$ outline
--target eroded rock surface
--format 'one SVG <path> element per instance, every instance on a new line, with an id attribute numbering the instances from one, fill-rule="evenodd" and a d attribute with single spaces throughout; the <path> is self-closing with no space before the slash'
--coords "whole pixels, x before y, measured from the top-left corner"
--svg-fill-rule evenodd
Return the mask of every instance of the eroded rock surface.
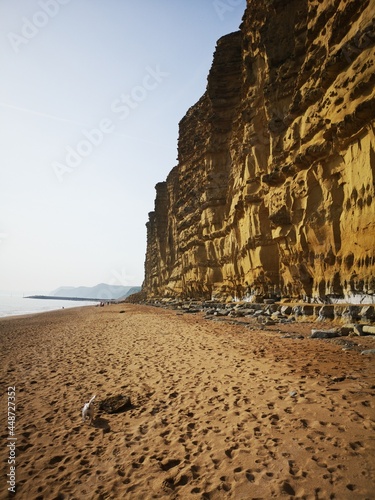
<path id="1" fill-rule="evenodd" d="M 278 295 L 291 298 L 364 297 L 372 298 L 375 293 L 375 225 L 374 182 L 375 178 L 374 97 L 374 0 L 270 0 L 261 2 L 249 0 L 240 31 L 223 37 L 218 42 L 205 93 L 180 122 L 177 165 L 165 181 L 156 186 L 155 210 L 149 214 L 144 290 L 149 298 L 165 296 L 205 297 L 222 299 Z"/>

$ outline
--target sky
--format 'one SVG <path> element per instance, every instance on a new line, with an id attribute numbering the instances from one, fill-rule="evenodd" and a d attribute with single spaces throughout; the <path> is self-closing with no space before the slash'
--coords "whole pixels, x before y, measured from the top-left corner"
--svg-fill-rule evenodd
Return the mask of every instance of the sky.
<path id="1" fill-rule="evenodd" d="M 102 282 L 114 285 L 141 285 L 143 280 L 148 213 L 154 209 L 155 184 L 166 179 L 169 172 L 177 163 L 178 124 L 188 110 L 204 93 L 216 43 L 220 36 L 238 30 L 247 0 L 3 0 L 0 4 L 0 65 L 2 72 L 0 85 L 0 289 L 14 292 L 51 291 L 61 286 L 92 286 Z"/>

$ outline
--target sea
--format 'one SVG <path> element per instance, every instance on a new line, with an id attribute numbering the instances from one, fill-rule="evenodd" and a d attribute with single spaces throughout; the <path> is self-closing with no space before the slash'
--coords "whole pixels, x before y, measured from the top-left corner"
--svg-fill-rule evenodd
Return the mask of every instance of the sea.
<path id="1" fill-rule="evenodd" d="M 12 295 L 0 295 L 0 318 L 3 317 L 14 316 L 44 312 L 67 308 L 79 307 L 93 305 L 97 305 L 97 302 L 83 301 L 58 300 L 50 299 L 35 299 Z"/>

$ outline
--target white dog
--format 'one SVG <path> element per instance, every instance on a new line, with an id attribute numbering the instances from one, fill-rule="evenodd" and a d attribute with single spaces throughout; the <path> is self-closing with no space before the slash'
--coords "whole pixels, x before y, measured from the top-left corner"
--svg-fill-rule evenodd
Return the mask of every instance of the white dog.
<path id="1" fill-rule="evenodd" d="M 94 409 L 93 402 L 96 396 L 95 394 L 90 400 L 88 403 L 85 403 L 82 409 L 82 415 L 83 423 L 85 422 L 86 418 L 88 418 L 90 423 L 91 424 L 94 418 Z"/>

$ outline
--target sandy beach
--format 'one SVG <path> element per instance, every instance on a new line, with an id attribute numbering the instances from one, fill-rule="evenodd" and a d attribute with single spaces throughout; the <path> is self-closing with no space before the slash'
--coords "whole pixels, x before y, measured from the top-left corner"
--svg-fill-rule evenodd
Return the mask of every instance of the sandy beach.
<path id="1" fill-rule="evenodd" d="M 9 454 L 7 420 L 8 387 L 16 387 L 16 498 L 29 500 L 118 499 L 267 499 L 276 498 L 358 500 L 375 499 L 375 447 L 374 430 L 375 356 L 360 355 L 361 348 L 375 348 L 375 340 L 369 337 L 350 338 L 362 346 L 356 350 L 344 350 L 339 342 L 308 338 L 312 324 L 301 323 L 263 329 L 204 319 L 201 314 L 189 314 L 146 306 L 122 304 L 103 307 L 86 307 L 0 320 L 1 366 L 1 499 L 8 499 Z M 118 394 L 130 395 L 132 407 L 123 413 L 110 414 L 97 410 L 93 425 L 82 423 L 81 408 L 95 393 L 97 402 Z"/>

